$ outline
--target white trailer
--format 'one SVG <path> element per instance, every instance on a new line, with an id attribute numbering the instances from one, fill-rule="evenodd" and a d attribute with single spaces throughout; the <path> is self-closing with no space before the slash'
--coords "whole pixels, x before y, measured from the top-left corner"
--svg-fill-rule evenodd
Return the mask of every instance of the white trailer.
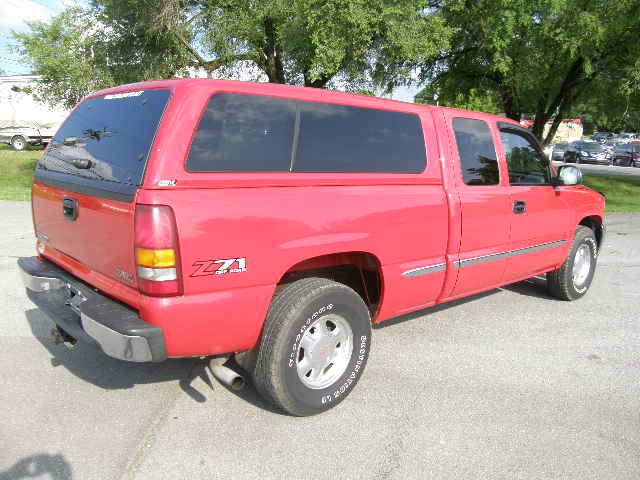
<path id="1" fill-rule="evenodd" d="M 7 143 L 17 150 L 23 150 L 30 145 L 38 145 L 48 143 L 62 122 L 67 117 L 68 111 L 61 109 L 53 109 L 41 102 L 37 101 L 30 92 L 39 77 L 32 75 L 17 75 L 15 76 L 0 76 L 0 143 Z"/>

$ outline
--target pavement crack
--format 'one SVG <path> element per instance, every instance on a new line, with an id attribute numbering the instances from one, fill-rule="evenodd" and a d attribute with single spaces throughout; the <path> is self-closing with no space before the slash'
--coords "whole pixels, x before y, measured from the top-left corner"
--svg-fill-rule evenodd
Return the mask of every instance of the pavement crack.
<path id="1" fill-rule="evenodd" d="M 135 450 L 123 473 L 119 480 L 134 480 L 139 468 L 152 446 L 161 428 L 165 424 L 170 412 L 174 407 L 183 391 L 178 383 L 176 391 L 168 400 L 161 405 L 149 423 L 141 440 Z M 194 368 L 198 367 L 197 361 L 189 371 L 187 378 L 190 378 Z"/>

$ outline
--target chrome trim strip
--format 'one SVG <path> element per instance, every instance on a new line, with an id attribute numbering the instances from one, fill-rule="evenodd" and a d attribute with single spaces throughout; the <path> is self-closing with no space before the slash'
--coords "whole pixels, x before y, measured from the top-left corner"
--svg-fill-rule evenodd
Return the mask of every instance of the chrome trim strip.
<path id="1" fill-rule="evenodd" d="M 439 272 L 445 270 L 445 263 L 440 263 L 438 264 L 420 267 L 408 270 L 402 273 L 402 276 L 407 277 L 411 277 L 420 276 L 433 273 Z"/>
<path id="2" fill-rule="evenodd" d="M 509 251 L 492 254 L 460 260 L 454 262 L 454 267 L 459 268 L 502 259 L 531 253 L 547 249 L 558 247 L 565 244 L 568 240 L 561 240 L 552 242 L 531 246 Z"/>

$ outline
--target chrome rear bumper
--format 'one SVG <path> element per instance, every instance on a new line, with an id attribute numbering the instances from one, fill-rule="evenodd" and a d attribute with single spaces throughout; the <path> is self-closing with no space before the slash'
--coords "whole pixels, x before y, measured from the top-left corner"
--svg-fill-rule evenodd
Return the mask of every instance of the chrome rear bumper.
<path id="1" fill-rule="evenodd" d="M 141 320 L 136 311 L 102 294 L 52 263 L 35 257 L 23 257 L 18 260 L 19 269 L 29 298 L 66 333 L 78 340 L 98 345 L 106 355 L 122 360 L 136 362 L 158 362 L 166 359 L 164 337 L 161 329 Z"/>

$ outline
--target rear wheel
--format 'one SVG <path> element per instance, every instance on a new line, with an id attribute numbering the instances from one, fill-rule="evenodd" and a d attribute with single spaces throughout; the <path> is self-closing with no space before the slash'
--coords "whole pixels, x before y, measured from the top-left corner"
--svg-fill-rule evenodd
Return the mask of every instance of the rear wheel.
<path id="1" fill-rule="evenodd" d="M 255 386 L 264 397 L 283 410 L 293 415 L 302 416 L 317 414 L 333 407 L 342 401 L 352 391 L 364 370 L 370 350 L 371 330 L 369 311 L 360 296 L 352 289 L 342 284 L 322 278 L 305 278 L 290 284 L 274 298 L 268 312 L 253 374 Z"/>
<path id="2" fill-rule="evenodd" d="M 21 151 L 26 149 L 28 144 L 25 138 L 19 135 L 15 135 L 11 140 L 11 145 L 13 149 L 17 151 Z"/>
<path id="3" fill-rule="evenodd" d="M 547 273 L 547 284 L 550 294 L 560 299 L 569 301 L 581 298 L 587 291 L 592 281 L 595 271 L 597 256 L 597 242 L 593 231 L 587 227 L 580 225 L 576 230 L 573 243 L 567 259 L 560 268 L 552 272 Z"/>

